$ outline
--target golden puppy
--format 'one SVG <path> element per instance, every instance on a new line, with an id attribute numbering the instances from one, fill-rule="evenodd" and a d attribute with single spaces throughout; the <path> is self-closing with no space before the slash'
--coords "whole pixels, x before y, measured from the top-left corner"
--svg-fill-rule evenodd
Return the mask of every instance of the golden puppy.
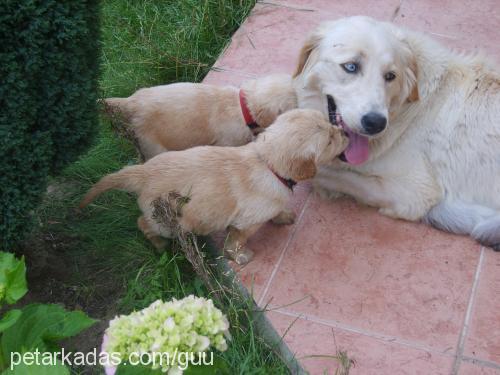
<path id="1" fill-rule="evenodd" d="M 107 112 L 120 115 L 129 129 L 142 159 L 147 160 L 161 152 L 182 150 L 201 145 L 234 146 L 244 145 L 252 140 L 254 135 L 273 123 L 277 116 L 298 106 L 291 76 L 279 74 L 245 82 L 240 89 L 231 86 L 225 87 L 192 83 L 179 83 L 142 89 L 127 98 L 107 98 L 104 102 Z"/>
<path id="2" fill-rule="evenodd" d="M 241 265 L 251 260 L 252 252 L 244 247 L 248 239 L 262 224 L 271 219 L 277 223 L 286 224 L 293 223 L 295 213 L 284 211 L 296 181 L 312 178 L 316 172 L 316 165 L 330 162 L 346 148 L 348 142 L 341 129 L 330 124 L 318 110 L 296 109 L 279 116 L 275 123 L 257 137 L 256 141 L 240 147 L 224 147 L 202 146 L 183 151 L 163 153 L 142 165 L 130 166 L 104 177 L 89 191 L 80 204 L 81 209 L 87 205 L 98 195 L 110 189 L 124 189 L 138 194 L 138 203 L 143 213 L 138 222 L 139 229 L 158 247 L 165 245 L 162 237 L 172 237 L 171 217 L 165 221 L 166 211 L 176 212 L 175 218 L 181 230 L 203 235 L 216 231 L 230 229 L 224 252 Z"/>

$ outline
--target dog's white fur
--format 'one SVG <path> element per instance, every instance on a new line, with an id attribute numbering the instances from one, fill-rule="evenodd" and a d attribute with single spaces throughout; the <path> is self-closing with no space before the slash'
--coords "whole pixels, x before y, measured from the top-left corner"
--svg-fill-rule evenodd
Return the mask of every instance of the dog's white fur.
<path id="1" fill-rule="evenodd" d="M 423 220 L 439 228 L 456 233 L 469 234 L 485 245 L 500 249 L 500 76 L 498 67 L 481 56 L 465 56 L 452 52 L 424 35 L 365 17 L 352 17 L 324 24 L 311 34 L 301 53 L 295 81 L 301 107 L 315 108 L 327 113 L 326 95 L 332 95 L 345 122 L 352 129 L 360 133 L 360 117 L 366 111 L 375 108 L 388 114 L 389 122 L 384 132 L 370 139 L 370 158 L 363 164 L 355 167 L 340 161 L 319 170 L 314 183 L 317 190 L 331 196 L 340 193 L 348 194 L 363 202 L 380 208 L 380 212 L 391 217 L 412 220 Z M 349 61 L 354 56 L 359 57 L 364 74 L 354 78 L 344 73 L 338 65 Z M 397 78 L 394 82 L 384 82 L 383 76 L 387 70 L 395 71 Z"/>

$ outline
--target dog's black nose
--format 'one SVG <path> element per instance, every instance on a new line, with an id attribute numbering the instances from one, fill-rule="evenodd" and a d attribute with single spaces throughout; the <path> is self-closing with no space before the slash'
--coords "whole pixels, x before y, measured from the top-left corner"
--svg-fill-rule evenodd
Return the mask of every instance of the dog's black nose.
<path id="1" fill-rule="evenodd" d="M 386 117 L 379 113 L 375 112 L 370 112 L 362 117 L 361 122 L 363 128 L 367 134 L 373 135 L 377 134 L 381 132 L 385 129 L 387 122 Z"/>

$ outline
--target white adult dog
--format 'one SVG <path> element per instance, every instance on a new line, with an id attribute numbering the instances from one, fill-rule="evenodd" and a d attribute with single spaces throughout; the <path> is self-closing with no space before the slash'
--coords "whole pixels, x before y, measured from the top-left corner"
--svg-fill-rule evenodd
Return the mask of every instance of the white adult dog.
<path id="1" fill-rule="evenodd" d="M 441 229 L 456 233 L 469 234 L 483 244 L 500 251 L 500 74 L 498 68 L 484 58 L 459 55 L 452 52 L 425 36 L 365 17 L 351 17 L 323 24 L 310 35 L 301 51 L 295 78 L 300 107 L 316 108 L 329 115 L 330 121 L 343 126 L 350 139 L 350 143 L 341 160 L 320 170 L 314 182 L 315 188 L 321 193 L 331 196 L 341 193 L 350 195 L 366 204 L 379 207 L 382 214 L 413 221 L 423 220 Z"/>

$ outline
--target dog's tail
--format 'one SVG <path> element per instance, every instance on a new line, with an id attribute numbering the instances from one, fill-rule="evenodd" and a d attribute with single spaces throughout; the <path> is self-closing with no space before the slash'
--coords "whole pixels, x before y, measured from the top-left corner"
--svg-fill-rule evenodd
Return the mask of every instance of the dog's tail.
<path id="1" fill-rule="evenodd" d="M 107 191 L 113 189 L 120 189 L 132 192 L 139 193 L 146 182 L 147 178 L 145 168 L 141 165 L 124 167 L 123 169 L 115 173 L 110 174 L 102 178 L 89 190 L 79 205 L 80 208 L 84 208 L 98 196 Z"/>
<path id="2" fill-rule="evenodd" d="M 98 102 L 103 107 L 103 112 L 110 116 L 114 116 L 118 115 L 122 116 L 127 115 L 128 110 L 127 109 L 128 98 L 123 98 L 113 97 L 111 98 L 99 99 Z"/>

